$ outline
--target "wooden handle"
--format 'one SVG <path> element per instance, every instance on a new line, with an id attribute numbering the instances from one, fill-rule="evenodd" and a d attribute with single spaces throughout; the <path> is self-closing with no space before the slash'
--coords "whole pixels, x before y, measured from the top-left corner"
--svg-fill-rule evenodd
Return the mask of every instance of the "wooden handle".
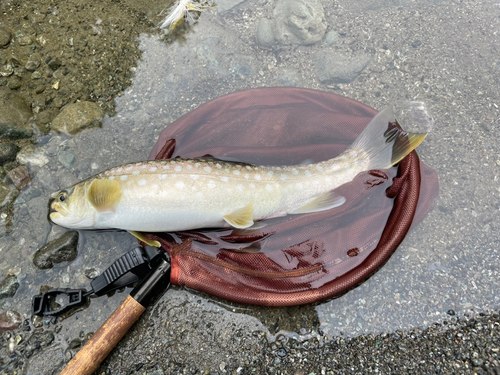
<path id="1" fill-rule="evenodd" d="M 125 334 L 138 319 L 146 308 L 129 295 L 125 300 L 114 312 L 77 354 L 74 356 L 59 375 L 91 375 L 117 344 Z"/>

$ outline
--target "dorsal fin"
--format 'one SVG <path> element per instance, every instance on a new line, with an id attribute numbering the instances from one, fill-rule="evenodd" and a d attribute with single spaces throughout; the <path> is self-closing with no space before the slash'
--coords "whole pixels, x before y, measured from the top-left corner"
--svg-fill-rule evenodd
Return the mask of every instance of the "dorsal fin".
<path id="1" fill-rule="evenodd" d="M 116 180 L 102 179 L 97 179 L 92 182 L 87 193 L 87 197 L 89 201 L 95 209 L 99 212 L 114 212 L 120 200 L 121 196 L 121 191 L 120 184 Z"/>
<path id="2" fill-rule="evenodd" d="M 238 161 L 229 159 L 225 159 L 224 157 L 214 157 L 210 155 L 206 155 L 201 157 L 192 159 L 194 161 L 211 162 L 218 163 L 216 162 L 236 165 L 247 166 L 255 167 L 255 165 L 248 163 Z"/>

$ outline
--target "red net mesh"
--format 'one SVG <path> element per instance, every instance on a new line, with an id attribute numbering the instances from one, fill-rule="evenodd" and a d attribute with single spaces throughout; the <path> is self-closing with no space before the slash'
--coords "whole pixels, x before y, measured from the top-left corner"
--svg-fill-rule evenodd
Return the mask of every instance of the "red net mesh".
<path id="1" fill-rule="evenodd" d="M 172 283 L 196 289 L 227 299 L 243 303 L 274 306 L 305 304 L 334 296 L 353 288 L 372 274 L 387 260 L 401 242 L 412 224 L 420 221 L 430 209 L 438 193 L 437 173 L 419 161 L 417 154 L 413 151 L 396 167 L 386 170 L 361 173 L 353 181 L 338 188 L 337 192 L 347 198 L 343 206 L 327 211 L 266 220 L 264 229 L 249 231 L 225 229 L 172 233 L 147 234 L 148 238 L 159 240 L 172 257 Z M 175 157 L 192 158 L 208 155 L 260 165 L 294 165 L 311 159 L 317 162 L 335 157 L 348 147 L 376 113 L 374 109 L 347 98 L 326 92 L 294 88 L 266 88 L 243 91 L 221 97 L 203 105 L 169 125 L 161 134 L 150 155 L 150 159 Z"/>

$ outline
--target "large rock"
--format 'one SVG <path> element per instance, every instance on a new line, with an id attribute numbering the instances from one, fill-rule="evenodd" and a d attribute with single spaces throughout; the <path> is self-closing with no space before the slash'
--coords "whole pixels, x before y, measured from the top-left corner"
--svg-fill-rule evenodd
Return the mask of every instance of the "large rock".
<path id="1" fill-rule="evenodd" d="M 329 51 L 325 52 L 324 51 L 316 54 L 314 58 L 317 76 L 322 83 L 327 84 L 348 83 L 354 80 L 363 70 L 367 66 L 371 59 L 370 55 L 361 54 L 354 57 L 348 57 L 335 53 Z"/>
<path id="2" fill-rule="evenodd" d="M 23 99 L 16 95 L 3 89 L 0 92 L 0 137 L 6 137 L 12 139 L 29 138 L 32 134 L 31 126 L 28 121 L 33 115 L 31 110 L 27 103 Z"/>
<path id="3" fill-rule="evenodd" d="M 9 44 L 12 37 L 12 36 L 11 32 L 6 29 L 2 27 L 0 27 L 0 48 L 7 46 Z"/>
<path id="4" fill-rule="evenodd" d="M 2 142 L 4 143 L 0 143 L 0 165 L 3 165 L 8 162 L 14 161 L 16 158 L 17 152 L 19 151 L 19 147 L 12 143 L 6 142 Z"/>
<path id="5" fill-rule="evenodd" d="M 54 264 L 60 263 L 66 261 L 72 261 L 78 256 L 77 249 L 78 240 L 79 236 L 77 231 L 71 231 L 65 233 L 61 236 L 45 245 L 36 252 L 33 259 L 33 263 L 40 269 L 45 269 L 52 268 Z"/>
<path id="6" fill-rule="evenodd" d="M 12 310 L 9 310 L 4 312 L 0 313 L 0 330 L 11 330 L 15 329 L 19 327 L 22 321 L 22 319 L 21 315 L 17 312 Z"/>
<path id="7" fill-rule="evenodd" d="M 319 0 L 279 0 L 274 11 L 276 35 L 277 40 L 283 44 L 301 44 L 308 45 L 313 44 L 321 40 L 327 30 L 327 25 L 322 4 Z"/>
<path id="8" fill-rule="evenodd" d="M 9 298 L 10 298 L 14 296 L 19 286 L 19 283 L 16 276 L 14 275 L 8 275 L 5 279 L 0 282 L 0 299 Z"/>
<path id="9" fill-rule="evenodd" d="M 274 33 L 273 33 L 271 21 L 265 18 L 261 18 L 258 24 L 256 36 L 257 44 L 261 47 L 266 48 L 270 48 L 274 45 L 275 41 Z"/>
<path id="10" fill-rule="evenodd" d="M 83 102 L 74 103 L 66 105 L 61 111 L 59 115 L 51 122 L 51 129 L 60 132 L 72 135 L 76 134 L 81 131 L 88 128 L 99 127 L 101 126 L 101 119 L 104 115 L 104 112 L 97 103 L 83 101 Z"/>

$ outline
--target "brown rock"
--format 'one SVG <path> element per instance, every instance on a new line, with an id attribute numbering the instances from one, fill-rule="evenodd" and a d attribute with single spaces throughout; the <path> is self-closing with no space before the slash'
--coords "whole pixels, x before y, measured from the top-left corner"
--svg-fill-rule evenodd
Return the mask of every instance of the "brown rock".
<path id="1" fill-rule="evenodd" d="M 104 115 L 104 112 L 97 103 L 84 101 L 82 102 L 74 103 L 64 106 L 58 116 L 54 118 L 51 124 L 51 129 L 71 135 L 76 134 L 84 129 L 96 127 L 101 127 L 101 119 Z"/>
<path id="2" fill-rule="evenodd" d="M 30 183 L 31 179 L 27 169 L 25 165 L 12 169 L 12 170 L 8 172 L 8 176 L 16 187 L 17 187 L 17 189 L 21 190 Z"/>

